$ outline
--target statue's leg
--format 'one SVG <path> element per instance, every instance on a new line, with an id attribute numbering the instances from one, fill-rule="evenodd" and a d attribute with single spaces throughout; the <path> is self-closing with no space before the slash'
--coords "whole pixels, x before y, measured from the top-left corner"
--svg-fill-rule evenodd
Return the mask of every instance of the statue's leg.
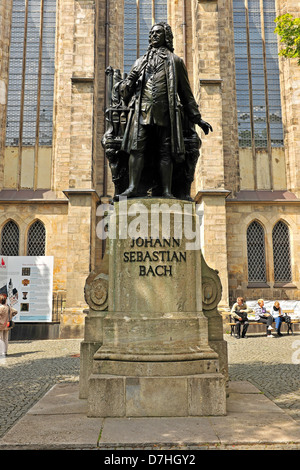
<path id="1" fill-rule="evenodd" d="M 144 167 L 145 153 L 149 131 L 147 126 L 140 125 L 139 127 L 136 145 L 136 150 L 131 150 L 128 164 L 129 176 L 129 185 L 127 189 L 121 194 L 119 196 L 131 198 L 138 194 L 138 190 L 141 179 L 142 173 Z"/>
<path id="2" fill-rule="evenodd" d="M 142 171 L 144 167 L 144 157 L 143 152 L 139 152 L 135 153 L 132 153 L 129 158 L 129 187 L 121 194 L 118 196 L 127 197 L 132 197 L 136 196 L 141 177 Z"/>
<path id="3" fill-rule="evenodd" d="M 168 198 L 175 198 L 172 194 L 172 178 L 173 166 L 171 154 L 171 143 L 168 128 L 159 128 L 160 140 L 160 173 L 162 188 L 162 196 Z"/>
<path id="4" fill-rule="evenodd" d="M 171 161 L 168 162 L 162 161 L 160 163 L 160 174 L 163 192 L 162 196 L 168 198 L 174 198 L 174 197 L 171 192 L 172 179 L 172 175 L 173 165 Z"/>

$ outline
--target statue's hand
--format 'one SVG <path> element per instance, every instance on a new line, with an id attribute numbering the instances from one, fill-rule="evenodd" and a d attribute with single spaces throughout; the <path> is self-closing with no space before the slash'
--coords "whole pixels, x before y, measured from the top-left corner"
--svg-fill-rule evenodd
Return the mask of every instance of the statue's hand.
<path id="1" fill-rule="evenodd" d="M 208 122 L 204 121 L 201 119 L 198 123 L 198 124 L 202 129 L 206 135 L 210 132 L 209 131 L 213 132 L 213 128 L 212 127 Z"/>
<path id="2" fill-rule="evenodd" d="M 128 102 L 131 98 L 133 94 L 133 87 L 131 83 L 126 79 L 125 80 L 119 83 L 118 86 L 118 90 L 121 96 L 124 100 Z"/>

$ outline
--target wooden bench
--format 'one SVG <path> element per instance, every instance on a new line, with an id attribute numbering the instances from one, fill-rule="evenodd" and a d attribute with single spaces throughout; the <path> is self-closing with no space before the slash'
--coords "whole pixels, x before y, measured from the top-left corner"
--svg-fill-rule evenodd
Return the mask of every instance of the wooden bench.
<path id="1" fill-rule="evenodd" d="M 286 322 L 287 328 L 287 334 L 289 335 L 291 331 L 292 336 L 294 334 L 292 326 L 294 324 L 300 323 L 300 320 L 296 319 L 295 320 L 291 320 L 291 322 L 287 323 Z M 232 318 L 230 314 L 229 315 L 229 325 L 231 328 L 230 336 L 234 335 L 234 332 L 236 323 L 234 322 L 232 322 Z M 253 320 L 250 319 L 252 318 L 248 319 L 249 324 L 248 328 L 249 330 L 249 326 L 254 325 L 264 325 L 266 324 Z M 294 313 L 294 310 L 284 310 L 284 313 L 290 315 Z"/>

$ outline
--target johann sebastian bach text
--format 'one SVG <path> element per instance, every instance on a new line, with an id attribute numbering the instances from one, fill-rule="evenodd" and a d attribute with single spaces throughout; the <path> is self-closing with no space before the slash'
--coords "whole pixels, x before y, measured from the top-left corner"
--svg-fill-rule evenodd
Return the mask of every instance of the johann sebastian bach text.
<path id="1" fill-rule="evenodd" d="M 173 263 L 177 263 L 186 262 L 186 252 L 178 250 L 180 247 L 180 239 L 172 238 L 168 239 L 150 238 L 143 238 L 139 237 L 139 238 L 131 240 L 130 249 L 132 250 L 124 252 L 123 262 L 135 262 L 139 263 L 139 276 L 172 276 Z M 142 250 L 137 249 L 139 248 L 143 248 Z"/>

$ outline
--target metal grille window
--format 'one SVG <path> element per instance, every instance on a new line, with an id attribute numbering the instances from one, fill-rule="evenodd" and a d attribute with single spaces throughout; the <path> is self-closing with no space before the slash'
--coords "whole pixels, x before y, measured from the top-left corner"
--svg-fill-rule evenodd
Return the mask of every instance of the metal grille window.
<path id="1" fill-rule="evenodd" d="M 124 72 L 128 72 L 137 58 L 146 52 L 149 42 L 149 31 L 152 25 L 161 21 L 167 21 L 167 0 L 124 0 Z"/>
<path id="2" fill-rule="evenodd" d="M 51 145 L 52 141 L 52 123 L 54 79 L 55 32 L 56 10 L 56 0 L 13 0 L 11 35 L 7 111 L 6 146 L 20 146 Z"/>
<path id="3" fill-rule="evenodd" d="M 35 221 L 31 226 L 28 231 L 27 250 L 27 256 L 45 256 L 46 236 L 46 231 L 44 226 L 41 221 Z"/>
<path id="4" fill-rule="evenodd" d="M 290 247 L 289 229 L 285 223 L 280 221 L 274 226 L 272 234 L 273 250 L 274 274 L 274 278 L 275 282 L 291 282 L 292 280 L 291 264 Z"/>
<path id="5" fill-rule="evenodd" d="M 1 237 L 1 256 L 19 256 L 19 229 L 17 225 L 14 221 L 8 221 L 4 226 L 2 230 Z"/>
<path id="6" fill-rule="evenodd" d="M 240 147 L 267 148 L 271 153 L 271 147 L 283 147 L 283 129 L 281 115 L 280 91 L 277 40 L 274 30 L 274 20 L 276 16 L 275 0 L 233 0 L 236 80 L 238 116 L 239 140 Z"/>
<path id="7" fill-rule="evenodd" d="M 249 226 L 247 230 L 247 248 L 248 270 L 248 282 L 266 282 L 266 273 L 265 252 L 264 229 L 257 221 L 253 221 Z"/>

